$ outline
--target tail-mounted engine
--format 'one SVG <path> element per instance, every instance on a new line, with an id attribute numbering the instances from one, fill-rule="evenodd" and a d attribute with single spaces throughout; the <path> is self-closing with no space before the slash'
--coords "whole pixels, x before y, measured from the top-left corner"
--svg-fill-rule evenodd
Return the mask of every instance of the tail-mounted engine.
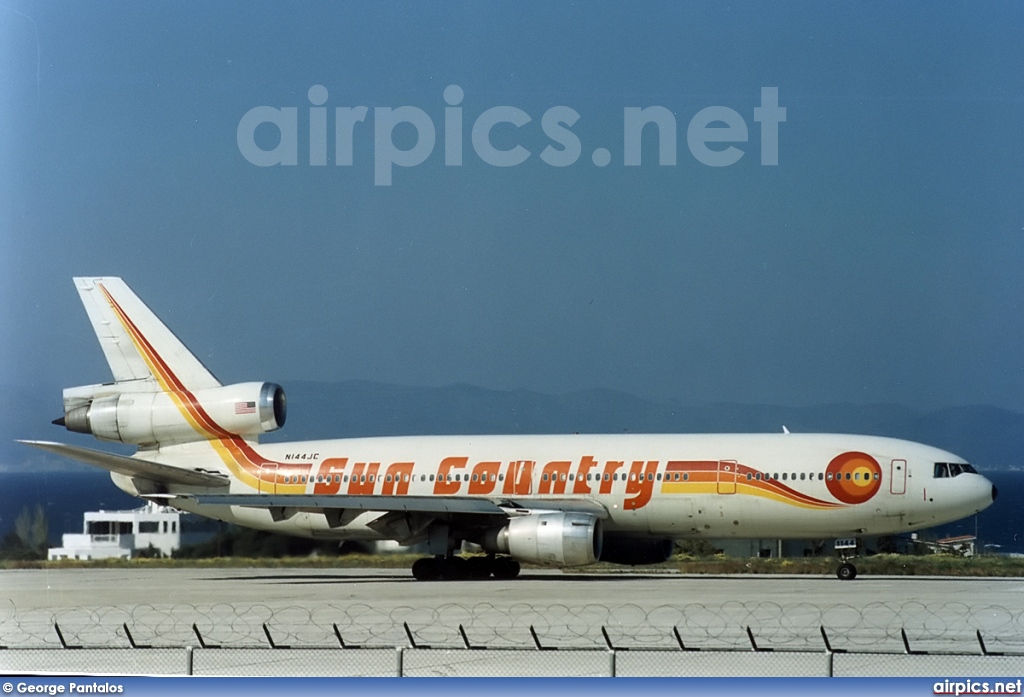
<path id="1" fill-rule="evenodd" d="M 65 416 L 53 422 L 75 432 L 93 434 L 97 439 L 141 445 L 208 440 L 232 436 L 253 437 L 282 428 L 286 418 L 286 397 L 282 387 L 272 383 L 244 383 L 189 392 L 154 391 L 121 383 L 71 388 L 64 391 Z"/>

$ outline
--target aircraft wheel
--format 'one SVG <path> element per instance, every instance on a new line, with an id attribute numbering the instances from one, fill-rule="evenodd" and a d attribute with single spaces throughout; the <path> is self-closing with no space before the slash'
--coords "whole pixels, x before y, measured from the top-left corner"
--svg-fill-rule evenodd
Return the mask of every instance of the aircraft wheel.
<path id="1" fill-rule="evenodd" d="M 856 578 L 857 574 L 857 569 L 852 563 L 844 562 L 838 567 L 837 576 L 840 580 L 852 580 Z"/>
<path id="2" fill-rule="evenodd" d="M 519 575 L 521 568 L 520 563 L 511 557 L 499 557 L 494 560 L 493 569 L 494 578 L 502 580 L 509 580 L 514 579 Z"/>
<path id="3" fill-rule="evenodd" d="M 489 578 L 492 574 L 493 560 L 487 557 L 478 556 L 467 558 L 467 565 L 469 579 L 481 580 Z"/>
<path id="4" fill-rule="evenodd" d="M 445 580 L 466 580 L 469 576 L 469 569 L 467 560 L 461 557 L 452 556 L 446 558 L 441 561 L 441 577 Z"/>
<path id="5" fill-rule="evenodd" d="M 415 579 L 422 581 L 440 579 L 442 569 L 441 562 L 435 558 L 425 557 L 415 561 L 412 566 L 412 573 Z"/>

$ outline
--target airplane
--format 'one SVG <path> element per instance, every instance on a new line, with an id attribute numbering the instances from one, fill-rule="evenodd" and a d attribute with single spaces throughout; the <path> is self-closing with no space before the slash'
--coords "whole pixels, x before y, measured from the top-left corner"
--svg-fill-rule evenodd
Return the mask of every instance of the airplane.
<path id="1" fill-rule="evenodd" d="M 959 456 L 923 444 L 875 436 L 824 434 L 665 434 L 408 436 L 260 443 L 259 436 L 283 427 L 288 409 L 283 387 L 267 381 L 222 385 L 119 277 L 78 277 L 73 279 L 115 380 L 110 383 L 67 388 L 63 392 L 64 415 L 53 424 L 106 441 L 134 444 L 138 452 L 127 456 L 49 441 L 20 441 L 109 471 L 114 484 L 129 494 L 203 516 L 263 530 L 328 540 L 393 540 L 403 545 L 424 544 L 429 552 L 410 569 L 417 580 L 516 578 L 523 562 L 552 567 L 581 567 L 600 561 L 630 565 L 667 561 L 678 538 L 849 539 L 904 533 L 961 519 L 987 508 L 997 497 L 996 487 Z M 836 575 L 845 580 L 856 578 L 857 568 L 843 556 Z"/>

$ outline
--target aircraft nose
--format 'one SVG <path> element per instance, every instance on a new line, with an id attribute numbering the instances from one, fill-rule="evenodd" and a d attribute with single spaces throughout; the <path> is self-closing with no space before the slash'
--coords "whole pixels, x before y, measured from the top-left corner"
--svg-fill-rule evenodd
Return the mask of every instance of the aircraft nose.
<path id="1" fill-rule="evenodd" d="M 995 501 L 998 495 L 998 490 L 996 486 L 992 484 L 991 494 L 993 503 Z"/>

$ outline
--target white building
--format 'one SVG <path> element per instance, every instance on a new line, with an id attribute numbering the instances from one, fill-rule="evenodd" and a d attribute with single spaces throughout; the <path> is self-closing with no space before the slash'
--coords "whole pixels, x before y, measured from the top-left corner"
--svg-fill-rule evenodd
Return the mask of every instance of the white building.
<path id="1" fill-rule="evenodd" d="M 149 503 L 142 508 L 124 511 L 104 511 L 88 512 L 84 514 L 83 530 L 81 534 L 69 533 L 62 535 L 62 547 L 48 549 L 49 560 L 77 559 L 131 558 L 134 554 L 151 546 L 162 556 L 169 556 L 181 545 L 180 513 L 176 510 Z"/>

